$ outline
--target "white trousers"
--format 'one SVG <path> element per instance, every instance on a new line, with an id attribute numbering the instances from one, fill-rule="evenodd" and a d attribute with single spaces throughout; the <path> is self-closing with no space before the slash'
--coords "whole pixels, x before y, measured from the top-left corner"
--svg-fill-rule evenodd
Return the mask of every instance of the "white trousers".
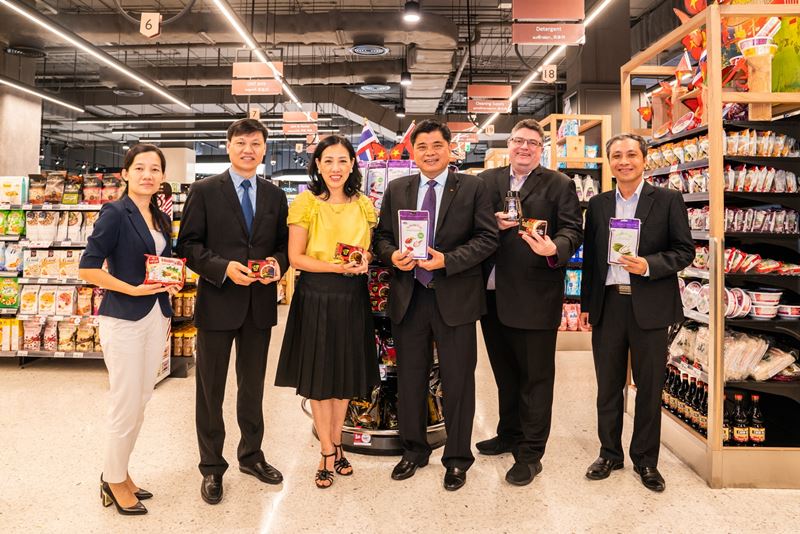
<path id="1" fill-rule="evenodd" d="M 170 320 L 163 315 L 157 300 L 148 315 L 137 321 L 132 321 L 103 316 L 99 316 L 99 334 L 105 362 L 108 370 L 110 390 L 109 395 L 108 430 L 103 476 L 106 482 L 119 483 L 126 481 L 128 470 L 128 463 L 143 421 L 146 404 L 151 398 L 166 346 Z"/>

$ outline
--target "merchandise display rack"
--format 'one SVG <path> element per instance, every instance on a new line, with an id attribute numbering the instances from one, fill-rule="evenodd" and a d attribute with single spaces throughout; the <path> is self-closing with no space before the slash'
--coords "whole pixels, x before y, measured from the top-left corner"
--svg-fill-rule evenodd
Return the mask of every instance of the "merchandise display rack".
<path id="1" fill-rule="evenodd" d="M 710 226 L 708 232 L 693 232 L 693 238 L 709 242 L 709 271 L 687 270 L 683 274 L 708 280 L 710 287 L 710 312 L 707 316 L 690 310 L 684 314 L 689 319 L 709 325 L 709 386 L 708 439 L 704 438 L 666 410 L 662 419 L 662 442 L 695 470 L 711 487 L 800 488 L 800 443 L 783 443 L 768 438 L 766 447 L 742 447 L 724 446 L 722 432 L 725 389 L 752 391 L 800 401 L 800 384 L 749 381 L 725 383 L 723 342 L 726 325 L 741 331 L 769 332 L 797 342 L 800 338 L 800 322 L 781 320 L 725 319 L 723 297 L 725 283 L 774 285 L 797 293 L 798 279 L 792 276 L 725 274 L 725 246 L 744 244 L 778 247 L 788 262 L 800 260 L 800 234 L 725 233 L 724 208 L 741 200 L 781 204 L 787 207 L 797 206 L 797 194 L 761 194 L 724 191 L 724 166 L 726 161 L 757 165 L 768 165 L 789 170 L 800 169 L 800 158 L 757 158 L 725 156 L 723 146 L 724 129 L 759 128 L 780 132 L 790 130 L 793 137 L 800 137 L 800 122 L 782 115 L 800 109 L 800 93 L 742 92 L 722 91 L 722 19 L 732 17 L 744 18 L 794 16 L 800 15 L 800 6 L 795 4 L 722 6 L 712 3 L 706 9 L 654 43 L 621 67 L 621 86 L 622 132 L 633 132 L 631 86 L 633 77 L 675 77 L 675 67 L 649 65 L 663 50 L 671 48 L 692 32 L 705 28 L 707 45 L 706 110 L 705 125 L 672 137 L 659 139 L 654 145 L 704 134 L 708 135 L 709 147 L 706 165 L 709 173 L 708 193 L 696 193 L 685 199 L 692 202 L 708 202 Z M 745 122 L 722 122 L 722 110 L 725 103 L 750 104 L 751 118 L 764 118 Z M 635 385 L 629 384 L 626 405 L 632 414 L 636 392 Z M 796 403 L 785 408 L 800 416 L 800 407 Z M 669 170 L 657 169 L 662 175 Z"/>
<path id="2" fill-rule="evenodd" d="M 561 114 L 551 114 L 538 123 L 544 128 L 544 150 L 549 152 L 549 164 L 551 168 L 565 174 L 571 178 L 575 175 L 587 175 L 599 181 L 600 187 L 596 194 L 612 189 L 612 181 L 610 167 L 605 156 L 605 144 L 611 136 L 611 115 Z M 591 332 L 579 331 L 558 331 L 557 351 L 591 351 Z M 569 136 L 559 137 L 559 127 L 566 121 L 575 121 L 578 125 L 578 136 Z M 584 148 L 588 139 L 598 146 L 597 157 L 586 157 Z M 564 302 L 580 302 L 580 296 L 573 295 L 569 296 L 565 295 Z M 582 262 L 570 262 L 566 269 L 582 269 Z M 566 156 L 558 156 L 559 147 L 567 145 Z M 589 202 L 580 200 L 581 210 L 587 210 Z M 583 168 L 587 164 L 595 164 L 598 168 Z M 578 156 L 570 153 L 576 151 L 582 154 Z M 558 167 L 563 162 L 567 167 Z"/>

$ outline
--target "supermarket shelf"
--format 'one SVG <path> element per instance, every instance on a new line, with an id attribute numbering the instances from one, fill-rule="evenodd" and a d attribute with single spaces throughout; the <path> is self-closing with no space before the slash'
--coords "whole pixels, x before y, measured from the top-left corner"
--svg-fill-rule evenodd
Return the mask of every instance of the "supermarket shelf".
<path id="1" fill-rule="evenodd" d="M 776 319 L 763 320 L 743 318 L 744 319 L 726 319 L 726 325 L 731 327 L 744 328 L 777 334 L 782 334 L 790 336 L 797 340 L 800 340 L 800 321 L 796 320 Z"/>
<path id="2" fill-rule="evenodd" d="M 800 294 L 800 276 L 794 275 L 759 274 L 741 273 L 730 273 L 726 275 L 726 282 L 730 282 L 733 285 L 741 285 L 749 283 L 787 289 L 796 293 Z"/>
<path id="3" fill-rule="evenodd" d="M 35 205 L 28 203 L 24 204 L 0 204 L 0 210 L 15 210 L 38 211 L 98 211 L 102 208 L 103 204 L 79 204 L 75 205 L 57 204 L 47 204 Z"/>
<path id="4" fill-rule="evenodd" d="M 7 357 L 19 357 L 42 358 L 60 358 L 83 359 L 102 359 L 103 355 L 102 352 L 75 352 L 69 351 L 65 352 L 59 351 L 33 351 L 20 350 L 16 351 L 3 351 L 0 355 Z"/>
<path id="5" fill-rule="evenodd" d="M 684 308 L 683 313 L 686 319 L 690 319 L 704 324 L 709 324 L 709 315 L 701 313 L 695 310 Z"/>
<path id="6" fill-rule="evenodd" d="M 730 381 L 726 383 L 726 387 L 743 389 L 745 390 L 772 394 L 790 398 L 799 403 L 800 403 L 800 381 L 791 382 L 769 381 L 758 382 L 760 381 L 746 380 L 748 381 Z"/>
<path id="7" fill-rule="evenodd" d="M 183 316 L 173 316 L 171 319 L 172 323 L 176 323 L 180 324 L 189 323 L 193 321 L 194 320 L 194 316 L 189 317 Z"/>
<path id="8" fill-rule="evenodd" d="M 653 140 L 648 143 L 648 147 L 654 147 L 659 146 L 676 141 L 700 136 L 708 132 L 707 124 L 693 129 L 684 131 L 677 134 Z"/>
<path id="9" fill-rule="evenodd" d="M 726 201 L 733 200 L 747 200 L 760 203 L 771 204 L 779 204 L 796 209 L 800 209 L 800 194 L 792 193 L 775 193 L 753 192 L 727 191 L 724 193 Z M 709 202 L 709 193 L 705 192 L 697 193 L 683 193 L 684 202 L 689 203 L 705 203 Z"/>
<path id="10" fill-rule="evenodd" d="M 170 362 L 170 373 L 168 376 L 171 378 L 187 378 L 189 369 L 195 365 L 195 357 L 176 357 L 172 356 Z"/>
<path id="11" fill-rule="evenodd" d="M 769 244 L 791 249 L 797 251 L 800 244 L 800 234 L 784 234 L 764 233 L 742 232 L 725 232 L 725 239 L 735 239 L 743 243 L 756 244 Z"/>
<path id="12" fill-rule="evenodd" d="M 87 319 L 91 319 L 95 320 L 99 317 L 95 315 L 82 316 L 84 315 L 59 315 L 37 314 L 19 314 L 16 318 L 23 321 L 28 320 L 36 320 L 45 321 L 49 319 L 56 321 L 62 321 L 71 320 L 77 322 Z"/>
<path id="13" fill-rule="evenodd" d="M 709 241 L 709 231 L 691 230 L 692 239 L 695 240 Z"/>
<path id="14" fill-rule="evenodd" d="M 669 418 L 677 424 L 682 426 L 685 431 L 691 434 L 695 438 L 702 441 L 702 442 L 706 442 L 706 438 L 696 430 L 688 425 L 681 419 L 666 409 L 662 405 L 661 409 L 662 415 Z"/>
<path id="15" fill-rule="evenodd" d="M 90 285 L 81 279 L 63 278 L 29 277 L 22 277 L 18 279 L 19 284 L 37 284 L 60 285 Z"/>
<path id="16" fill-rule="evenodd" d="M 793 135 L 796 127 L 792 122 L 772 121 L 723 121 L 723 127 L 727 130 L 757 129 L 770 130 L 791 135 Z M 675 135 L 654 140 L 648 143 L 648 147 L 653 147 L 663 145 L 671 142 L 701 136 L 708 133 L 708 126 L 704 125 L 693 129 L 685 131 Z"/>
<path id="17" fill-rule="evenodd" d="M 644 172 L 644 177 L 667 175 L 676 172 L 709 167 L 708 159 L 700 159 L 697 160 L 680 164 L 648 170 Z"/>
<path id="18" fill-rule="evenodd" d="M 66 248 L 86 248 L 87 242 L 83 241 L 74 241 L 70 240 L 60 241 L 32 241 L 24 240 L 20 241 L 20 245 L 25 248 L 34 249 Z"/>
<path id="19" fill-rule="evenodd" d="M 17 314 L 18 310 L 19 309 L 13 308 L 4 308 L 0 309 L 0 316 L 8 316 L 8 315 L 12 316 Z"/>
<path id="20" fill-rule="evenodd" d="M 576 174 L 587 173 L 600 174 L 602 170 L 601 168 L 576 168 L 569 167 L 565 168 L 561 168 L 557 171 L 567 174 Z M 564 160 L 563 158 L 559 158 L 559 162 Z"/>
<path id="21" fill-rule="evenodd" d="M 698 278 L 708 280 L 710 275 L 709 271 L 690 267 L 688 267 L 679 273 L 680 276 L 692 278 Z"/>
<path id="22" fill-rule="evenodd" d="M 701 192 L 697 193 L 684 193 L 683 198 L 685 203 L 691 203 L 700 202 L 704 203 L 709 202 L 709 194 L 706 192 Z"/>
<path id="23" fill-rule="evenodd" d="M 793 157 L 737 156 L 726 156 L 723 157 L 725 162 L 744 164 L 753 166 L 765 166 L 774 167 L 795 172 L 800 171 L 800 158 Z M 669 175 L 674 172 L 679 172 L 693 169 L 706 168 L 709 166 L 708 159 L 704 158 L 688 162 L 644 171 L 644 177 Z"/>

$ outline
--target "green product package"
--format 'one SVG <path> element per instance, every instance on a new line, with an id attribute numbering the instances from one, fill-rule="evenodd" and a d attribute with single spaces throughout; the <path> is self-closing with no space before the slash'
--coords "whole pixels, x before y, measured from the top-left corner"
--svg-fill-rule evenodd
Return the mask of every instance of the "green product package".
<path id="1" fill-rule="evenodd" d="M 9 309 L 17 309 L 19 305 L 19 286 L 17 278 L 0 278 L 0 308 Z"/>

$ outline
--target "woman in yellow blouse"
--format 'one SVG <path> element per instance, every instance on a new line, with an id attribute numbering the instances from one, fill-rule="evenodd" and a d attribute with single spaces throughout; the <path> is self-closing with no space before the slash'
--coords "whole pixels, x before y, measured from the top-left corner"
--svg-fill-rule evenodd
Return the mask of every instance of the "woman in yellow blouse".
<path id="1" fill-rule="evenodd" d="M 301 273 L 291 304 L 276 375 L 276 385 L 295 387 L 298 394 L 310 400 L 315 428 L 319 437 L 322 458 L 314 480 L 318 488 L 326 488 L 332 485 L 334 472 L 347 477 L 354 472 L 341 449 L 341 433 L 350 398 L 367 397 L 380 381 L 366 274 L 368 269 L 371 232 L 377 221 L 375 210 L 370 200 L 360 193 L 361 179 L 352 144 L 340 135 L 325 137 L 318 145 L 308 170 L 311 180 L 310 188 L 296 197 L 288 209 L 290 264 Z M 338 243 L 364 248 L 360 261 L 344 262 L 335 256 Z"/>

